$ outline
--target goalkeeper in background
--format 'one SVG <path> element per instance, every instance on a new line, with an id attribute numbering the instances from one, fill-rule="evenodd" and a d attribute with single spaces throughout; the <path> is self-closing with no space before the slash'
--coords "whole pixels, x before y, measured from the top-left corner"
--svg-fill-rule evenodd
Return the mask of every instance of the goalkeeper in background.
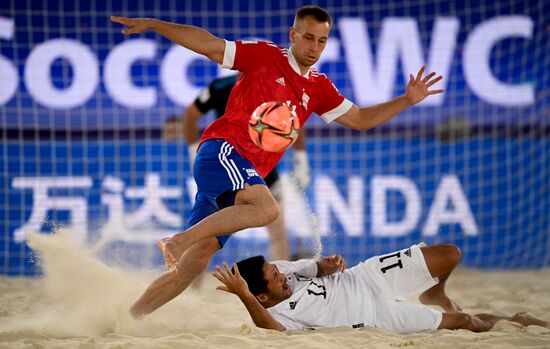
<path id="1" fill-rule="evenodd" d="M 193 103 L 188 106 L 183 115 L 183 127 L 184 137 L 188 145 L 190 167 L 194 162 L 199 144 L 199 131 L 197 125 L 200 118 L 205 114 L 213 110 L 217 119 L 224 114 L 231 91 L 241 75 L 242 74 L 238 73 L 225 77 L 221 77 L 214 80 L 206 87 L 202 90 Z M 266 226 L 268 230 L 270 239 L 270 255 L 273 260 L 289 260 L 291 256 L 289 246 L 283 211 L 282 208 L 278 217 L 271 223 Z M 301 129 L 301 133 L 296 142 L 293 157 L 293 162 L 294 170 L 292 175 L 301 189 L 305 189 L 311 181 L 311 174 L 307 154 L 305 151 L 305 136 Z M 283 191 L 282 184 L 276 167 L 263 179 L 281 208 L 283 201 Z"/>

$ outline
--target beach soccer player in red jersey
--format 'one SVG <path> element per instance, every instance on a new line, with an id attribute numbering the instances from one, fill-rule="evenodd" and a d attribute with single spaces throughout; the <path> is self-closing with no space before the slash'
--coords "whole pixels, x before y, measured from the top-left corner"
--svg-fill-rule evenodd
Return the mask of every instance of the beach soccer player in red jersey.
<path id="1" fill-rule="evenodd" d="M 184 232 L 158 242 L 170 268 L 151 284 L 129 311 L 137 318 L 150 313 L 178 295 L 199 275 L 206 269 L 212 257 L 233 233 L 247 228 L 267 225 L 279 216 L 279 208 L 263 179 L 278 163 L 284 152 L 267 152 L 255 145 L 248 134 L 248 122 L 253 111 L 264 102 L 279 101 L 294 109 L 302 126 L 314 111 L 328 124 L 333 121 L 356 130 L 367 130 L 386 122 L 407 108 L 442 90 L 429 88 L 443 78 L 433 72 L 426 75 L 423 66 L 414 77 L 411 73 L 404 94 L 387 102 L 363 108 L 358 107 L 339 93 L 328 77 L 311 68 L 319 59 L 329 39 L 332 19 L 324 9 L 314 6 L 306 6 L 297 10 L 293 25 L 289 30 L 290 48 L 282 48 L 270 42 L 258 41 L 230 41 L 219 38 L 198 27 L 176 24 L 148 18 L 111 17 L 111 21 L 125 25 L 123 35 L 138 34 L 151 30 L 192 51 L 205 56 L 226 68 L 240 71 L 242 74 L 231 93 L 225 114 L 210 125 L 203 133 L 193 169 L 198 191 L 190 219 Z"/>

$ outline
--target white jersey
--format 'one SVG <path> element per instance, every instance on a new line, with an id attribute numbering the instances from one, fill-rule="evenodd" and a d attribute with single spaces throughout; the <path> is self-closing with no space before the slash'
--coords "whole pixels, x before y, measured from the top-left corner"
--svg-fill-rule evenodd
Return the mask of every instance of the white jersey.
<path id="1" fill-rule="evenodd" d="M 296 329 L 347 326 L 356 327 L 378 327 L 397 332 L 406 333 L 438 328 L 442 318 L 442 312 L 422 305 L 409 303 L 400 301 L 425 291 L 438 283 L 438 279 L 431 276 L 419 245 L 414 245 L 408 248 L 389 254 L 373 257 L 343 272 L 323 277 L 315 277 L 317 270 L 316 262 L 312 260 L 302 260 L 294 262 L 282 261 L 273 262 L 281 272 L 286 274 L 288 283 L 293 294 L 287 299 L 266 310 L 286 329 Z"/>
<path id="2" fill-rule="evenodd" d="M 361 327 L 374 325 L 374 314 L 375 308 L 370 290 L 363 277 L 358 277 L 356 268 L 347 269 L 343 272 L 324 277 L 315 277 L 317 270 L 316 262 L 312 260 L 301 260 L 296 262 L 278 261 L 273 262 L 282 273 L 286 274 L 288 284 L 292 291 L 291 297 L 266 310 L 283 326 L 287 329 L 298 329 L 346 326 Z"/>

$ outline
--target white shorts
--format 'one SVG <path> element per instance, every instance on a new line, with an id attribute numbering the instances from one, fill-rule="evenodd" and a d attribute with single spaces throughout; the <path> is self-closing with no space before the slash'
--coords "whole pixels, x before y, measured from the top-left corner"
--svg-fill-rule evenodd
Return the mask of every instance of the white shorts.
<path id="1" fill-rule="evenodd" d="M 419 245 L 414 245 L 408 248 L 396 252 L 370 258 L 356 267 L 362 271 L 371 290 L 376 307 L 375 316 L 375 326 L 400 333 L 407 333 L 430 329 L 437 329 L 441 323 L 442 312 L 423 305 L 408 303 L 399 301 L 421 293 L 435 285 L 440 281 L 436 278 L 432 277 L 428 269 Z"/>

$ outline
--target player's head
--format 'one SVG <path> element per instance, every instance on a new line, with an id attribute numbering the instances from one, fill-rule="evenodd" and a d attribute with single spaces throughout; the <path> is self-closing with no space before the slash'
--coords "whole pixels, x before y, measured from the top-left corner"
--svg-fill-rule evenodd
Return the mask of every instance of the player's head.
<path id="1" fill-rule="evenodd" d="M 332 21 L 331 17 L 326 10 L 316 6 L 304 6 L 297 10 L 292 28 L 290 30 L 289 37 L 291 44 L 292 53 L 300 66 L 309 67 L 317 62 L 326 46 Z"/>
<path id="2" fill-rule="evenodd" d="M 176 140 L 182 138 L 183 130 L 183 126 L 181 118 L 175 115 L 172 115 L 167 118 L 164 123 L 162 131 L 162 136 L 164 140 Z"/>
<path id="3" fill-rule="evenodd" d="M 267 307 L 274 305 L 290 297 L 292 292 L 286 281 L 286 275 L 280 272 L 274 264 L 266 263 L 264 256 L 255 256 L 241 261 L 237 263 L 238 268 L 241 275 L 247 283 L 250 291 L 258 300 L 262 304 Z"/>

